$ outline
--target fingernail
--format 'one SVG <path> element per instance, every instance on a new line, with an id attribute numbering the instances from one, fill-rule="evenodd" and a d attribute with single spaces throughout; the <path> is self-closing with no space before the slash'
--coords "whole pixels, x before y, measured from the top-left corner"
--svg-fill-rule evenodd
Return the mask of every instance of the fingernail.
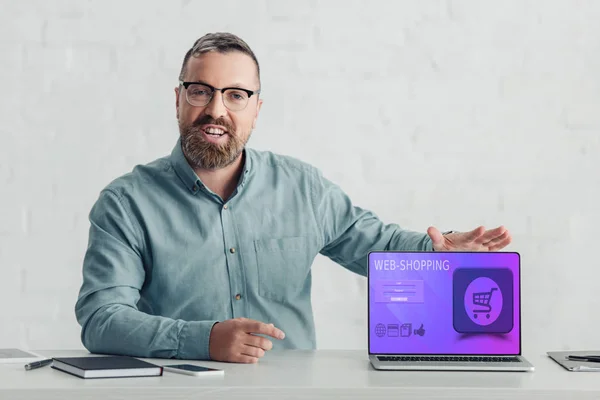
<path id="1" fill-rule="evenodd" d="M 279 339 L 280 337 L 280 339 L 284 339 L 285 337 L 285 333 L 282 331 L 280 331 Z"/>

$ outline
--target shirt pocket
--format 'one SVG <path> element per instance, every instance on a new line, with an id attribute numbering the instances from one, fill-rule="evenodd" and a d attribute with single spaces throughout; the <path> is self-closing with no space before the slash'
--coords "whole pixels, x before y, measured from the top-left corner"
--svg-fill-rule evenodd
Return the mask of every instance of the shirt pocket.
<path id="1" fill-rule="evenodd" d="M 306 237 L 283 237 L 285 238 L 255 240 L 254 244 L 257 260 L 258 282 L 258 294 L 263 297 L 281 302 L 290 302 L 306 286 L 311 264 Z"/>

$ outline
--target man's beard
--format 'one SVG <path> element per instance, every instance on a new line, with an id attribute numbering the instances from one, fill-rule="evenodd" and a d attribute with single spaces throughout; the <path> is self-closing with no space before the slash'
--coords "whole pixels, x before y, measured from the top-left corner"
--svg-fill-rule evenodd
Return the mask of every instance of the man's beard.
<path id="1" fill-rule="evenodd" d="M 192 167 L 206 169 L 218 169 L 223 168 L 231 164 L 236 160 L 243 150 L 250 135 L 244 141 L 236 134 L 235 127 L 227 121 L 220 118 L 216 120 L 209 116 L 205 115 L 190 125 L 179 125 L 183 153 L 192 165 Z M 223 145 L 207 142 L 203 136 L 204 133 L 200 127 L 206 124 L 210 124 L 223 126 L 226 129 L 228 137 Z"/>

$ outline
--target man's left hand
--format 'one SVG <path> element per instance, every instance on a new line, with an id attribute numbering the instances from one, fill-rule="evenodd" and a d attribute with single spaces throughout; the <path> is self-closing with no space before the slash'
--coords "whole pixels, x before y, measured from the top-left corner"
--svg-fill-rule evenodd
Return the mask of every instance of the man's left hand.
<path id="1" fill-rule="evenodd" d="M 488 230 L 481 226 L 469 232 L 455 232 L 444 235 L 435 227 L 429 227 L 427 231 L 433 243 L 433 247 L 435 251 L 496 251 L 502 249 L 512 242 L 512 238 L 508 230 L 503 225 L 494 229 Z"/>

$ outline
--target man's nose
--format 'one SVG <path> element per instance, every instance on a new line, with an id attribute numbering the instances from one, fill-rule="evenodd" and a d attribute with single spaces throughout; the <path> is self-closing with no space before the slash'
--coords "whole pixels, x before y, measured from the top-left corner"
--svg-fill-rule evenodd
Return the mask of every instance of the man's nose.
<path id="1" fill-rule="evenodd" d="M 217 119 L 221 117 L 225 117 L 227 113 L 226 107 L 224 106 L 222 94 L 220 91 L 215 91 L 214 95 L 210 101 L 206 106 L 205 111 L 206 114 L 211 116 L 213 119 Z"/>

